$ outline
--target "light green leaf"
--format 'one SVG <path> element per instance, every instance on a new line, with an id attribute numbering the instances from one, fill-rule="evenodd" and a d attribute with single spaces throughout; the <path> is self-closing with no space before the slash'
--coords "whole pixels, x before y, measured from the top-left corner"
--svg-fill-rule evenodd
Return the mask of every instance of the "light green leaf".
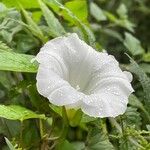
<path id="1" fill-rule="evenodd" d="M 126 32 L 125 34 L 125 38 L 124 43 L 125 47 L 130 51 L 132 55 L 140 55 L 144 53 L 144 50 L 141 45 L 139 40 L 137 39 L 132 35 L 131 34 Z"/>
<path id="2" fill-rule="evenodd" d="M 93 17 L 98 21 L 103 21 L 107 20 L 106 16 L 102 9 L 98 6 L 96 6 L 98 5 L 93 2 L 91 2 L 90 5 L 90 12 Z"/>
<path id="3" fill-rule="evenodd" d="M 19 4 L 18 6 L 18 1 L 21 5 L 22 4 L 23 7 L 26 8 L 30 9 L 31 8 L 39 8 L 39 6 L 36 0 L 28 0 L 30 1 L 26 0 L 12 0 L 14 1 L 8 0 L 0 0 L 8 7 L 14 7 L 18 9 L 20 9 Z"/>
<path id="4" fill-rule="evenodd" d="M 71 143 L 73 146 L 75 150 L 84 150 L 85 148 L 85 144 L 86 143 L 82 142 L 76 141 L 78 142 L 73 142 Z"/>
<path id="5" fill-rule="evenodd" d="M 127 29 L 128 30 L 132 32 L 134 32 L 134 28 L 133 28 L 135 25 L 127 19 L 124 19 L 116 17 L 115 15 L 107 11 L 105 11 L 105 14 L 110 21 L 111 22 L 117 25 Z"/>
<path id="6" fill-rule="evenodd" d="M 31 63 L 31 60 L 35 57 L 31 55 L 22 54 L 11 52 L 5 52 L 1 50 L 0 51 L 0 70 L 14 71 L 19 72 L 31 72 L 33 73 L 37 71 L 37 69 L 38 65 L 35 63 Z"/>
<path id="7" fill-rule="evenodd" d="M 89 44 L 94 47 L 95 45 L 95 38 L 94 34 L 90 28 L 84 24 L 80 22 L 80 25 L 79 25 L 84 35 L 84 39 L 87 41 L 88 41 Z"/>
<path id="8" fill-rule="evenodd" d="M 54 15 L 52 11 L 41 1 L 43 0 L 38 0 L 39 4 L 44 16 L 47 23 L 49 27 L 49 29 L 52 35 L 51 36 L 55 37 L 60 36 L 65 34 L 65 31 L 63 27 L 58 20 Z"/>
<path id="9" fill-rule="evenodd" d="M 0 50 L 9 51 L 7 52 L 12 52 L 12 49 L 7 46 L 4 42 L 0 41 Z"/>
<path id="10" fill-rule="evenodd" d="M 139 64 L 139 65 L 144 71 L 145 72 L 150 74 L 150 65 L 147 63 L 143 63 Z"/>
<path id="11" fill-rule="evenodd" d="M 5 136 L 5 140 L 10 150 L 17 150 L 6 137 Z"/>
<path id="12" fill-rule="evenodd" d="M 143 60 L 146 62 L 150 62 L 150 52 L 143 55 Z"/>
<path id="13" fill-rule="evenodd" d="M 117 14 L 121 17 L 119 18 L 126 19 L 128 18 L 127 14 L 127 10 L 126 6 L 122 3 L 121 3 L 117 10 Z"/>
<path id="14" fill-rule="evenodd" d="M 70 21 L 71 23 L 74 22 L 74 25 L 78 26 L 82 32 L 84 36 L 83 36 L 85 41 L 86 41 L 92 46 L 94 46 L 95 38 L 94 34 L 93 33 L 90 28 L 81 21 L 75 14 L 66 7 L 60 3 L 56 0 L 51 0 L 54 2 L 53 5 L 55 4 L 56 7 L 60 7 L 59 8 L 67 13 L 71 20 Z M 49 6 L 53 8 L 53 6 L 51 6 L 51 3 L 47 2 Z"/>
<path id="15" fill-rule="evenodd" d="M 74 115 L 69 121 L 70 125 L 73 127 L 75 127 L 79 125 L 82 118 L 83 113 L 82 112 L 79 108 L 78 111 L 77 109 Z"/>
<path id="16" fill-rule="evenodd" d="M 34 35 L 38 37 L 40 39 L 42 39 L 40 40 L 44 42 L 43 43 L 47 41 L 46 37 L 43 35 L 42 31 L 39 27 L 33 20 L 28 13 L 29 12 L 25 12 L 27 11 L 20 5 L 20 7 L 27 22 L 28 26 L 28 27 Z"/>
<path id="17" fill-rule="evenodd" d="M 85 114 L 82 115 L 81 123 L 86 123 L 91 122 L 96 120 L 98 118 L 91 117 Z"/>
<path id="18" fill-rule="evenodd" d="M 0 105 L 0 117 L 2 117 L 6 119 L 13 120 L 18 120 L 22 121 L 28 119 L 35 118 L 46 119 L 45 115 L 41 114 L 37 114 L 34 112 L 26 108 L 22 107 L 18 105 L 10 105 L 6 106 L 4 105 Z"/>
<path id="19" fill-rule="evenodd" d="M 62 107 L 54 106 L 56 105 L 49 104 L 49 107 L 56 113 L 61 116 L 62 116 Z"/>
<path id="20" fill-rule="evenodd" d="M 87 18 L 88 14 L 87 9 L 87 2 L 84 0 L 80 0 L 76 1 L 72 1 L 65 3 L 65 7 L 69 9 L 80 21 L 87 22 Z M 63 17 L 67 20 L 72 21 L 70 22 L 74 22 L 74 21 L 67 12 L 63 10 L 62 13 Z"/>
<path id="21" fill-rule="evenodd" d="M 149 124 L 147 125 L 146 126 L 149 132 L 150 130 L 150 125 Z"/>

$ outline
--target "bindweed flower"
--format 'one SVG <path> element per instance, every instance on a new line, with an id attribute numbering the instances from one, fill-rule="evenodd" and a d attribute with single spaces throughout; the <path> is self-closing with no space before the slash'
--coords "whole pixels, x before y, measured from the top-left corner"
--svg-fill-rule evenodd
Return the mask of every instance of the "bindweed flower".
<path id="1" fill-rule="evenodd" d="M 65 37 L 59 37 L 52 40 L 48 42 L 42 47 L 40 51 L 37 55 L 35 59 L 39 62 L 39 66 L 37 76 L 37 88 L 39 93 L 45 97 L 48 98 L 51 103 L 58 106 L 64 106 L 67 108 L 80 108 L 86 114 L 90 116 L 97 117 L 114 117 L 124 113 L 127 107 L 128 99 L 129 95 L 134 91 L 130 83 L 132 80 L 132 76 L 129 72 L 123 71 L 119 68 L 119 64 L 113 56 L 109 55 L 105 52 L 98 52 L 84 42 L 85 41 L 80 40 L 77 34 L 73 33 Z"/>

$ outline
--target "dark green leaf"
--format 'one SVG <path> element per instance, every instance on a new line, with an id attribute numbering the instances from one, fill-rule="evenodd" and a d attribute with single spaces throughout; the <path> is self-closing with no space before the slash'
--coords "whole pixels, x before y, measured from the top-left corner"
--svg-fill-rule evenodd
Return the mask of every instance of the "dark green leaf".
<path id="1" fill-rule="evenodd" d="M 137 130 L 138 129 L 139 129 L 142 123 L 141 120 L 140 114 L 137 110 L 137 108 L 129 107 L 128 107 L 124 115 L 123 114 L 123 119 L 127 127 L 128 126 L 135 126 Z"/>
<path id="2" fill-rule="evenodd" d="M 96 128 L 98 127 L 93 127 L 89 132 L 88 138 L 87 145 L 86 149 L 89 150 L 114 150 L 114 148 L 112 144 L 110 142 L 106 133 L 103 133 L 105 132 L 101 129 Z"/>
<path id="3" fill-rule="evenodd" d="M 66 140 L 62 143 L 61 144 L 60 143 L 56 149 L 59 150 L 76 150 L 73 145 Z"/>
<path id="4" fill-rule="evenodd" d="M 130 57 L 130 61 L 131 63 L 128 69 L 135 74 L 138 78 L 143 88 L 145 95 L 145 99 L 144 97 L 145 103 L 149 109 L 150 105 L 150 79 L 142 69 L 143 68 L 140 68 L 138 64 Z"/>

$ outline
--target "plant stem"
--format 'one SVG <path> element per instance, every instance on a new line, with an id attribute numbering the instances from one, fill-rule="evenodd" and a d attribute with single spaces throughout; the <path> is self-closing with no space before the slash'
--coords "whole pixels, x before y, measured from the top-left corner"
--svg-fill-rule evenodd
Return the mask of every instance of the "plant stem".
<path id="1" fill-rule="evenodd" d="M 119 132 L 120 133 L 122 134 L 122 128 L 121 127 L 114 118 L 109 118 L 110 123 L 116 127 L 116 128 Z"/>
<path id="2" fill-rule="evenodd" d="M 69 124 L 69 123 L 66 110 L 65 106 L 64 105 L 62 109 L 63 123 L 63 130 L 61 134 L 60 139 L 63 140 L 66 138 L 68 130 Z"/>
<path id="3" fill-rule="evenodd" d="M 42 140 L 43 139 L 44 133 L 43 128 L 43 124 L 42 119 L 39 119 L 40 134 Z"/>
<path id="4" fill-rule="evenodd" d="M 23 136 L 23 121 L 21 121 L 20 134 L 20 144 L 22 148 L 23 149 L 24 149 Z"/>

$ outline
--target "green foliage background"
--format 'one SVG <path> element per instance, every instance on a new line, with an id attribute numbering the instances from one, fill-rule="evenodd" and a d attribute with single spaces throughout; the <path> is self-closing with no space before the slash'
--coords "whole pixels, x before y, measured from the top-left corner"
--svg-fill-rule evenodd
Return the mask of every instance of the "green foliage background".
<path id="1" fill-rule="evenodd" d="M 149 0 L 58 0 L 1 0 L 0 3 L 0 90 L 0 150 L 5 150 L 9 149 L 14 150 L 47 150 L 51 149 L 62 150 L 150 150 L 150 63 L 150 34 L 149 30 L 150 24 L 150 5 Z M 128 107 L 126 113 L 115 118 L 106 118 L 102 119 L 89 117 L 80 111 L 69 110 L 51 105 L 47 100 L 38 94 L 35 85 L 36 81 L 35 78 L 38 64 L 30 62 L 38 52 L 40 48 L 45 42 L 58 36 L 67 34 L 69 32 L 76 32 L 84 40 L 98 51 L 107 50 L 109 54 L 113 54 L 119 62 L 123 70 L 128 70 L 132 72 L 134 76 L 133 85 L 135 92 L 130 97 Z"/>

